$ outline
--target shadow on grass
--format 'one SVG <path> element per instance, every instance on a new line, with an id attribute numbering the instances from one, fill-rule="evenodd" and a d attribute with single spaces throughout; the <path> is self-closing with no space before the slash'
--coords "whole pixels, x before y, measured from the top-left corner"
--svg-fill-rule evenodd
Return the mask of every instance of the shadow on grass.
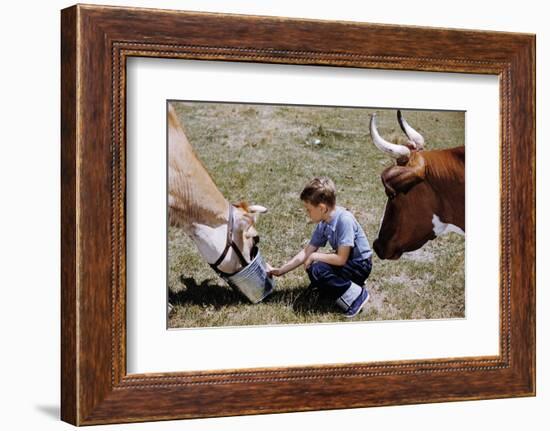
<path id="1" fill-rule="evenodd" d="M 210 279 L 203 280 L 199 285 L 194 278 L 181 275 L 180 280 L 186 287 L 177 293 L 169 292 L 169 302 L 173 305 L 212 305 L 216 309 L 220 309 L 225 306 L 241 304 L 245 304 L 248 302 L 239 293 L 226 286 L 222 286 L 214 284 L 214 280 Z"/>
<path id="2" fill-rule="evenodd" d="M 327 299 L 319 295 L 319 291 L 307 288 L 296 287 L 282 290 L 276 290 L 268 297 L 263 302 L 267 304 L 274 303 L 292 306 L 294 312 L 301 315 L 316 313 L 323 313 L 321 314 L 333 313 L 337 311 L 334 302 Z"/>
<path id="3" fill-rule="evenodd" d="M 177 293 L 169 292 L 169 304 L 182 306 L 191 305 L 211 305 L 217 310 L 221 309 L 226 306 L 237 305 L 250 305 L 250 302 L 241 294 L 228 286 L 214 284 L 214 280 L 210 279 L 206 279 L 199 283 L 192 277 L 185 277 L 181 275 L 180 280 L 186 287 Z M 297 287 L 279 290 L 275 289 L 267 298 L 263 300 L 264 304 L 275 304 L 292 307 L 294 312 L 301 315 L 316 313 L 321 313 L 325 314 L 337 312 L 334 302 L 321 296 L 318 291 L 309 288 Z"/>

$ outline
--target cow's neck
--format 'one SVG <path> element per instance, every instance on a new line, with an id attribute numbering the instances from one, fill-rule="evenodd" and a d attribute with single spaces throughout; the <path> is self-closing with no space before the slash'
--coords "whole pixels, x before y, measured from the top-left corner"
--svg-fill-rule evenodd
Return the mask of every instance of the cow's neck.
<path id="1" fill-rule="evenodd" d="M 427 167 L 428 172 L 426 177 L 433 189 L 438 201 L 436 215 L 440 221 L 447 224 L 451 224 L 465 231 L 465 194 L 464 171 L 464 159 L 459 156 L 455 157 L 454 149 L 441 151 L 425 152 L 424 156 L 428 160 Z M 437 156 L 443 152 L 447 152 L 444 164 L 441 160 L 430 162 L 430 154 Z"/>
<path id="2" fill-rule="evenodd" d="M 440 192 L 438 194 L 439 198 L 438 213 L 436 214 L 442 222 L 454 225 L 465 231 L 464 197 L 464 190 L 449 188 L 444 186 L 443 184 L 440 190 L 444 190 L 444 193 Z"/>
<path id="3" fill-rule="evenodd" d="M 174 110 L 170 107 L 168 116 L 169 124 L 169 205 L 170 224 L 182 227 L 195 243 L 200 253 L 207 262 L 211 264 L 216 262 L 225 249 L 227 238 L 229 204 L 217 187 L 187 139 Z M 240 267 L 240 261 L 231 248 L 224 261 L 219 265 L 219 269 L 224 272 L 233 272 Z M 239 229 L 235 227 L 233 239 L 239 248 L 243 250 L 242 237 L 239 233 Z"/>
<path id="4" fill-rule="evenodd" d="M 202 257 L 210 264 L 215 263 L 224 251 L 227 244 L 228 221 L 230 204 L 224 199 L 219 200 L 204 198 L 208 195 L 208 191 L 198 187 L 187 186 L 187 192 L 180 196 L 180 200 L 183 204 L 182 209 L 186 210 L 178 213 L 179 219 L 184 221 L 181 225 L 194 242 Z M 220 264 L 218 268 L 223 272 L 232 273 L 241 268 L 241 263 L 235 252 L 230 248 L 225 259 Z M 232 238 L 240 250 L 243 250 L 243 242 L 241 232 L 235 225 Z"/>
<path id="5" fill-rule="evenodd" d="M 170 192 L 173 198 L 181 223 L 185 227 L 196 224 L 200 224 L 211 227 L 215 227 L 227 223 L 228 219 L 228 211 L 229 205 L 227 201 L 212 181 L 206 171 L 192 167 L 187 167 L 185 171 L 176 176 L 175 183 Z"/>
<path id="6" fill-rule="evenodd" d="M 170 153 L 169 174 L 169 205 L 172 212 L 171 217 L 173 224 L 182 226 L 188 231 L 193 224 L 197 223 L 214 228 L 227 222 L 228 212 L 228 203 L 217 187 L 186 138 L 185 134 L 174 118 L 175 114 L 171 112 L 171 126 L 169 130 L 169 149 Z"/>
<path id="7" fill-rule="evenodd" d="M 210 264 L 215 263 L 224 250 L 227 242 L 229 203 L 223 197 L 219 199 L 213 192 L 190 180 L 189 184 L 183 181 L 179 190 L 177 208 L 174 212 L 180 222 L 179 224 L 193 240 L 204 259 Z M 230 255 L 224 263 L 230 262 Z M 191 176 L 186 178 L 195 178 Z"/>

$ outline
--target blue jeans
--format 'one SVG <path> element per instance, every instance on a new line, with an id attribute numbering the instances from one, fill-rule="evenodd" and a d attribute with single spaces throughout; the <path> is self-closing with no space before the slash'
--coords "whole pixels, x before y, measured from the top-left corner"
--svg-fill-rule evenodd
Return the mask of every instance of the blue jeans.
<path id="1" fill-rule="evenodd" d="M 307 272 L 311 283 L 309 287 L 318 289 L 320 294 L 328 299 L 335 300 L 339 298 L 350 286 L 352 281 L 361 287 L 370 274 L 372 267 L 372 261 L 370 257 L 368 260 L 358 259 L 349 259 L 344 266 L 335 266 L 327 264 L 323 262 L 313 262 L 307 270 Z"/>

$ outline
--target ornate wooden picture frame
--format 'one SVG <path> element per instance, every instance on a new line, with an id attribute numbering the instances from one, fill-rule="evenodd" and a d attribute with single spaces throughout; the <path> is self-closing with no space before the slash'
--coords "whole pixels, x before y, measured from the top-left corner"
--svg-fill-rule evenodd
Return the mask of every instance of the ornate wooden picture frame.
<path id="1" fill-rule="evenodd" d="M 62 123 L 61 174 L 62 235 L 61 418 L 69 423 L 81 425 L 405 404 L 525 396 L 535 395 L 535 35 L 338 22 L 78 5 L 62 11 L 61 43 L 62 55 Z M 495 356 L 269 368 L 215 370 L 128 375 L 126 365 L 126 164 L 126 59 L 137 56 L 141 57 L 336 66 L 375 69 L 489 74 L 500 77 L 500 221 L 500 271 L 500 353 Z"/>

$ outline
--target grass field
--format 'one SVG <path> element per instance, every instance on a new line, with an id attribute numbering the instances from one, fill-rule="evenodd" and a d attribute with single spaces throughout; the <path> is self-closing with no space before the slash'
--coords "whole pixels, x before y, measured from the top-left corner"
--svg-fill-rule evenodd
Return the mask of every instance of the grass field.
<path id="1" fill-rule="evenodd" d="M 379 132 L 388 140 L 402 136 L 396 117 L 396 110 L 205 103 L 174 103 L 188 138 L 223 194 L 231 203 L 243 200 L 266 207 L 270 210 L 259 218 L 257 225 L 261 238 L 260 248 L 265 260 L 278 267 L 308 243 L 315 225 L 308 223 L 299 195 L 305 183 L 314 176 L 329 176 L 336 183 L 338 204 L 349 209 L 363 227 L 372 246 L 378 230 L 386 199 L 380 177 L 382 170 L 393 162 L 373 146 L 368 129 L 369 113 L 377 111 Z M 285 324 L 347 321 L 334 306 L 300 294 L 308 285 L 308 278 L 302 267 L 278 279 L 275 292 L 262 303 L 253 306 L 229 288 L 202 259 L 193 243 L 181 229 L 170 227 L 168 233 L 168 268 L 169 299 L 173 307 L 169 317 L 169 328 Z M 364 311 L 353 320 L 392 320 L 457 318 L 464 317 L 465 307 L 464 274 L 464 237 L 453 233 L 430 242 L 418 251 L 404 254 L 398 261 L 382 261 L 374 255 L 372 272 L 367 282 L 371 296 Z M 427 138 L 426 150 L 464 145 L 464 112 L 404 111 L 407 121 Z"/>

